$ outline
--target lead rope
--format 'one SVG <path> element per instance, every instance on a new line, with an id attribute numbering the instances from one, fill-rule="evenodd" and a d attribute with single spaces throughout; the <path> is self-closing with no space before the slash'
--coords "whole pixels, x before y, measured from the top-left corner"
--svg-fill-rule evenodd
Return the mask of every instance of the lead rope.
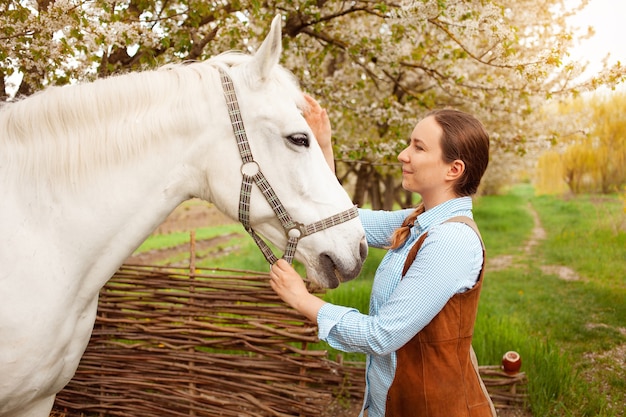
<path id="1" fill-rule="evenodd" d="M 275 263 L 278 259 L 266 243 L 252 228 L 249 221 L 252 184 L 256 184 L 263 194 L 285 230 L 288 241 L 283 257 L 288 263 L 292 264 L 298 242 L 301 237 L 317 232 L 357 217 L 358 213 L 356 206 L 338 214 L 306 226 L 300 223 L 295 222 L 287 212 L 276 194 L 261 171 L 259 165 L 253 158 L 245 130 L 232 80 L 222 68 L 218 68 L 223 88 L 229 115 L 238 147 L 242 160 L 241 172 L 243 177 L 240 193 L 239 210 L 238 217 L 245 229 L 254 240 L 270 265 Z"/>

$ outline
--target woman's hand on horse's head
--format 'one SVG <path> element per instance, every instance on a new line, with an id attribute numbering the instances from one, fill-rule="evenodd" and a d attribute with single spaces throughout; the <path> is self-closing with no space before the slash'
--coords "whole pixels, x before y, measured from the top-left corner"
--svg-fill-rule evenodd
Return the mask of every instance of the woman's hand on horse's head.
<path id="1" fill-rule="evenodd" d="M 322 108 L 314 98 L 305 93 L 304 96 L 309 106 L 307 110 L 304 114 L 304 117 L 314 134 L 327 162 L 332 170 L 334 171 L 334 159 L 331 139 L 332 135 L 332 131 L 330 121 L 326 110 Z"/>
<path id="2" fill-rule="evenodd" d="M 323 149 L 326 146 L 331 146 L 331 135 L 332 133 L 330 121 L 327 113 L 313 97 L 305 93 L 304 96 L 309 106 L 304 115 L 304 117 L 314 134 L 319 144 Z"/>

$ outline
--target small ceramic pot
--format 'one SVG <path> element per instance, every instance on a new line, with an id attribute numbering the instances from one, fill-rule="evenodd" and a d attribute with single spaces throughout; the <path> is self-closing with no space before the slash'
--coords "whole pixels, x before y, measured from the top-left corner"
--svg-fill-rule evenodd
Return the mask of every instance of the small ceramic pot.
<path id="1" fill-rule="evenodd" d="M 517 352 L 513 351 L 509 351 L 504 354 L 502 361 L 502 367 L 505 373 L 510 374 L 514 374 L 518 373 L 521 367 L 522 362 L 521 357 Z"/>

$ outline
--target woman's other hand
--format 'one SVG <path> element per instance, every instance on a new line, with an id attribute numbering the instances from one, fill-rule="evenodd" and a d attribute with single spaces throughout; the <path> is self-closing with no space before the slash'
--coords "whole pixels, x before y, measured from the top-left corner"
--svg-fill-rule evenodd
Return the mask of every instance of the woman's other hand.
<path id="1" fill-rule="evenodd" d="M 289 263 L 280 258 L 270 269 L 270 284 L 272 288 L 280 297 L 283 301 L 298 311 L 312 321 L 316 323 L 319 310 L 325 302 L 316 296 L 309 293 L 306 287 L 305 283 L 297 272 Z"/>

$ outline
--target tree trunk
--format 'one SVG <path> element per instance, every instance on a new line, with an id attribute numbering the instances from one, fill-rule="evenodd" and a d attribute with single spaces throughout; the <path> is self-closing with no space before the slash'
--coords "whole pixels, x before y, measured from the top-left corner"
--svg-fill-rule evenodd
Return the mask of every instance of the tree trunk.
<path id="1" fill-rule="evenodd" d="M 379 210 L 383 209 L 383 204 L 381 192 L 381 181 L 382 179 L 379 174 L 373 167 L 370 171 L 368 180 L 369 188 L 369 195 L 373 211 L 374 210 Z"/>
<path id="2" fill-rule="evenodd" d="M 396 201 L 396 191 L 395 180 L 394 176 L 390 174 L 386 174 L 383 179 L 384 183 L 383 206 L 383 210 L 392 210 Z"/>
<path id="3" fill-rule="evenodd" d="M 355 171 L 357 175 L 356 183 L 353 197 L 353 201 L 357 206 L 362 207 L 365 202 L 368 185 L 369 177 L 369 164 L 359 164 Z"/>

